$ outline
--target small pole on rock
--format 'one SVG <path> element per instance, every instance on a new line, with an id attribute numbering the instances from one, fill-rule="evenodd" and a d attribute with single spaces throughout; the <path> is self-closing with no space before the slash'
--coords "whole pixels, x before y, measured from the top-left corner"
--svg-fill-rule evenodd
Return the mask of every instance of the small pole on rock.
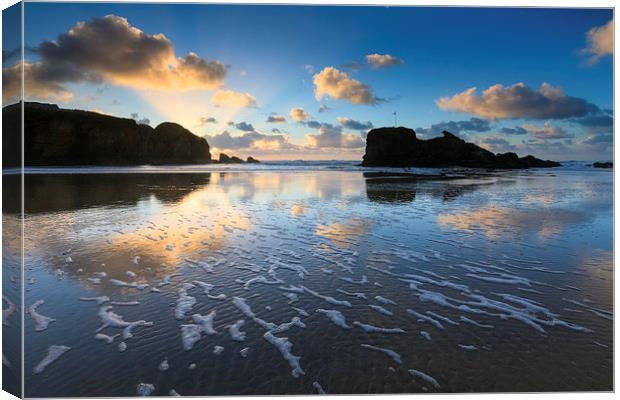
<path id="1" fill-rule="evenodd" d="M 394 127 L 397 127 L 397 112 L 394 111 L 393 113 L 394 117 Z"/>

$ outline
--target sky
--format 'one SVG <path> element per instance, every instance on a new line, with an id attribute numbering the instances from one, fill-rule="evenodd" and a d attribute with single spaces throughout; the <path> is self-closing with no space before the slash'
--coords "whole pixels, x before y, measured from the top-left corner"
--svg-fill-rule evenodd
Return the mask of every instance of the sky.
<path id="1" fill-rule="evenodd" d="M 26 100 L 53 102 L 64 108 L 84 109 L 137 120 L 155 127 L 163 121 L 177 122 L 209 142 L 214 158 L 220 153 L 263 159 L 362 159 L 367 131 L 376 127 L 399 125 L 414 128 L 420 138 L 437 137 L 444 129 L 495 152 L 511 151 L 556 160 L 607 160 L 612 158 L 613 133 L 613 12 L 609 9 L 493 8 L 218 5 L 178 4 L 46 3 L 25 3 L 24 62 Z M 3 39 L 3 105 L 17 100 L 20 67 L 19 40 Z"/>

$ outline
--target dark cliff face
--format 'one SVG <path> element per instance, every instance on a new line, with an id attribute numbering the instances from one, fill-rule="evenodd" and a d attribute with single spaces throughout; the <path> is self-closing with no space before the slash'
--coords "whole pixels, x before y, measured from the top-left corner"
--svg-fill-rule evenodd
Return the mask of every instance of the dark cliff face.
<path id="1" fill-rule="evenodd" d="M 158 125 L 154 130 L 154 134 L 149 137 L 149 148 L 150 154 L 155 160 L 168 159 L 168 163 L 175 164 L 190 163 L 188 164 L 201 163 L 207 163 L 211 161 L 211 157 L 209 151 L 209 146 L 206 139 L 198 137 L 186 129 L 175 123 L 165 122 Z"/>
<path id="2" fill-rule="evenodd" d="M 409 167 L 449 167 L 456 166 L 463 167 L 501 169 L 540 167 L 554 167 L 561 164 L 551 161 L 540 160 L 532 156 L 528 156 L 520 158 L 514 153 L 495 154 L 472 143 L 468 143 L 445 130 L 443 136 L 426 140 L 418 139 L 412 129 L 401 127 L 397 128 L 380 128 L 371 130 L 367 135 L 366 152 L 363 158 L 362 166 Z"/>
<path id="3" fill-rule="evenodd" d="M 207 141 L 193 134 L 178 124 L 170 123 L 162 123 L 154 129 L 150 126 L 137 124 L 134 120 L 109 116 L 87 111 L 61 109 L 54 105 L 35 103 L 24 103 L 24 165 L 29 166 L 109 165 L 176 164 L 210 163 L 211 158 Z M 19 103 L 3 108 L 3 129 L 13 130 L 19 129 L 21 113 Z M 19 166 L 19 154 L 3 154 L 4 167 Z M 8 145 L 12 149 L 11 143 L 3 142 L 3 146 Z M 10 142 L 20 138 L 9 137 Z"/>

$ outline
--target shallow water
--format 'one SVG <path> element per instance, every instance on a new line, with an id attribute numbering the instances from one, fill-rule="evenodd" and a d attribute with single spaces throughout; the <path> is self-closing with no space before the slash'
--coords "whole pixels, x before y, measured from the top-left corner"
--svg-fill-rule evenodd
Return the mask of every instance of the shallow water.
<path id="1" fill-rule="evenodd" d="M 612 250 L 612 174 L 605 170 L 567 169 L 497 173 L 454 180 L 416 181 L 406 177 L 365 176 L 358 170 L 230 171 L 187 173 L 26 174 L 25 265 L 25 384 L 28 397 L 63 396 L 130 396 L 153 385 L 152 395 L 167 395 L 173 390 L 183 395 L 266 394 L 359 393 L 612 390 L 613 255 Z M 47 357 L 50 346 L 70 346 L 39 373 L 33 370 Z M 41 329 L 41 316 L 55 319 Z M 33 316 L 27 309 L 40 300 Z M 17 217 L 8 213 L 3 220 L 11 222 Z"/>

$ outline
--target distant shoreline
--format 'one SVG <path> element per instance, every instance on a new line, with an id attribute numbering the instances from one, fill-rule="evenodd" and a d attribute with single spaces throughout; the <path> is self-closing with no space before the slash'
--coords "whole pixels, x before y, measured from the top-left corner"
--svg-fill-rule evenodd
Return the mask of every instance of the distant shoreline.
<path id="1" fill-rule="evenodd" d="M 362 167 L 358 161 L 342 160 L 311 160 L 307 161 L 292 160 L 288 161 L 265 161 L 258 164 L 218 164 L 214 163 L 204 164 L 170 165 L 109 166 L 102 165 L 96 166 L 89 165 L 81 166 L 26 166 L 23 170 L 25 174 L 110 174 L 165 173 L 169 174 L 182 173 L 240 172 L 376 172 L 403 173 L 425 175 L 434 175 L 440 173 L 469 173 L 476 175 L 483 172 L 488 173 L 524 172 L 524 170 L 517 169 L 511 170 L 490 170 L 483 168 L 473 168 L 451 167 L 436 168 L 432 167 L 425 168 L 409 167 Z M 592 168 L 593 161 L 564 161 L 562 167 L 556 168 L 552 171 L 566 170 L 614 171 L 612 169 Z M 3 168 L 3 175 L 18 175 L 23 171 L 20 167 L 14 168 Z M 534 169 L 529 170 L 538 170 L 546 172 L 552 172 L 548 169 Z"/>

